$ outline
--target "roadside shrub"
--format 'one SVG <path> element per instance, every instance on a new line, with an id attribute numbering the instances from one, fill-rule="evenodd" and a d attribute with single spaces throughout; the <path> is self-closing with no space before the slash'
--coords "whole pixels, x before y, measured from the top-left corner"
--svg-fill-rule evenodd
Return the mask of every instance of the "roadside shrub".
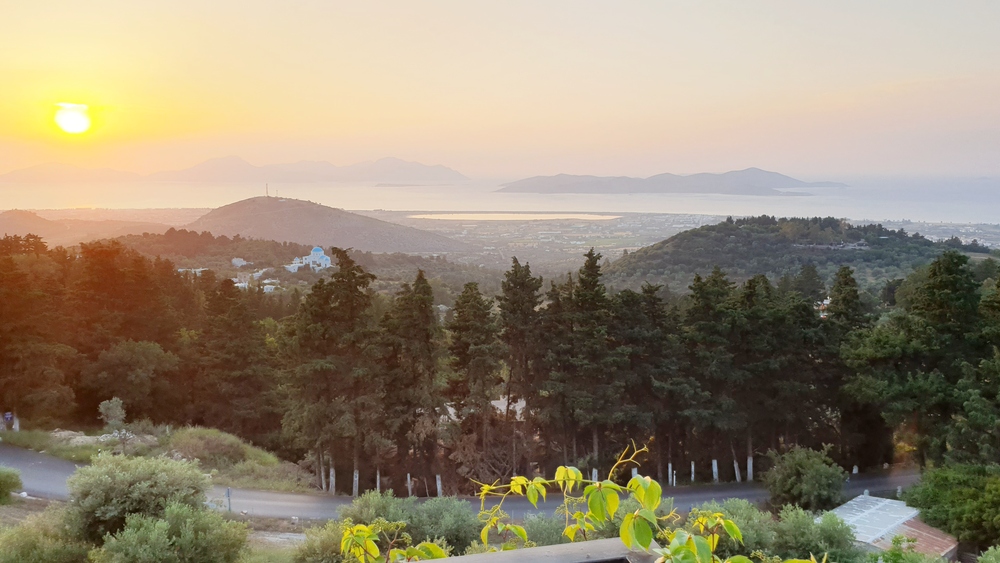
<path id="1" fill-rule="evenodd" d="M 957 537 L 959 541 L 969 543 L 981 549 L 1000 544 L 1000 466 L 994 464 L 989 466 L 966 465 L 952 465 L 926 471 L 920 482 L 906 491 L 903 497 L 908 504 L 921 510 L 921 519 L 928 524 L 939 528 Z"/>
<path id="2" fill-rule="evenodd" d="M 479 537 L 482 525 L 478 520 L 476 512 L 467 501 L 452 497 L 440 497 L 430 499 L 418 505 L 418 520 L 412 527 L 408 526 L 406 531 L 410 533 L 416 543 L 426 540 L 434 542 L 439 539 L 443 539 L 451 546 L 463 552 L 475 539 Z"/>
<path id="3" fill-rule="evenodd" d="M 768 454 L 774 465 L 764 476 L 765 484 L 770 494 L 772 506 L 781 506 L 794 504 L 808 510 L 825 510 L 833 508 L 842 502 L 842 486 L 848 474 L 827 456 L 827 450 L 819 451 L 795 446 L 784 454 L 778 455 L 773 451 Z"/>
<path id="4" fill-rule="evenodd" d="M 349 505 L 342 508 L 340 513 L 342 518 L 348 518 L 357 523 L 370 524 L 377 518 L 383 518 L 389 522 L 400 521 L 407 523 L 405 531 L 410 534 L 414 542 L 433 541 L 437 538 L 442 538 L 458 552 L 463 552 L 479 534 L 482 527 L 477 518 L 477 513 L 467 501 L 451 497 L 433 498 L 420 503 L 413 497 L 402 498 L 394 497 L 392 490 L 382 493 L 371 491 L 362 494 Z"/>
<path id="5" fill-rule="evenodd" d="M 185 504 L 172 503 L 165 508 L 163 518 L 159 518 L 137 514 L 128 516 L 125 527 L 115 534 L 107 537 L 103 547 L 91 555 L 92 560 L 96 563 L 166 562 L 173 563 L 236 563 L 244 552 L 248 531 L 245 524 L 226 520 L 219 514 L 200 507 L 196 508 Z"/>
<path id="6" fill-rule="evenodd" d="M 342 563 L 346 560 L 341 554 L 340 548 L 343 531 L 343 524 L 339 521 L 329 521 L 325 526 L 306 529 L 306 541 L 295 550 L 292 560 L 295 563 Z"/>
<path id="7" fill-rule="evenodd" d="M 533 515 L 530 514 L 525 517 L 523 524 L 529 540 L 540 546 L 557 545 L 571 541 L 563 534 L 566 525 L 565 518 L 561 516 Z"/>
<path id="8" fill-rule="evenodd" d="M 859 563 L 865 560 L 864 552 L 856 546 L 853 531 L 847 523 L 832 513 L 826 513 L 818 521 L 813 514 L 797 506 L 787 505 L 780 511 L 779 520 L 775 526 L 775 537 L 773 545 L 773 554 L 785 559 L 808 559 L 814 554 L 819 560 L 825 552 L 828 556 L 830 562 L 837 563 Z"/>
<path id="9" fill-rule="evenodd" d="M 775 530 L 776 522 L 771 514 L 760 509 L 749 501 L 734 498 L 728 499 L 721 503 L 713 502 L 706 503 L 694 509 L 689 516 L 688 521 L 689 529 L 698 512 L 722 513 L 737 525 L 743 535 L 743 545 L 728 537 L 718 544 L 718 554 L 724 558 L 736 555 L 743 555 L 748 556 L 755 551 L 771 553 L 776 534 Z"/>
<path id="10" fill-rule="evenodd" d="M 391 522 L 402 521 L 408 524 L 407 532 L 411 534 L 415 541 L 420 541 L 417 536 L 412 533 L 412 526 L 417 523 L 417 501 L 414 497 L 401 498 L 395 497 L 391 489 L 384 492 L 372 491 L 364 492 L 350 504 L 341 508 L 340 515 L 342 519 L 351 519 L 354 523 L 370 524 L 379 517 Z"/>
<path id="11" fill-rule="evenodd" d="M 215 479 L 216 483 L 243 488 L 291 492 L 312 490 L 313 476 L 308 472 L 297 465 L 289 462 L 281 462 L 276 465 L 262 465 L 249 461 L 244 461 L 222 471 Z"/>
<path id="12" fill-rule="evenodd" d="M 212 428 L 191 427 L 175 431 L 171 437 L 169 447 L 179 453 L 186 459 L 193 460 L 197 459 L 202 467 L 208 470 L 215 469 L 223 470 L 245 461 L 265 466 L 277 466 L 279 462 L 276 456 L 258 448 L 254 447 L 235 436 Z"/>
<path id="13" fill-rule="evenodd" d="M 70 514 L 83 537 L 97 543 L 107 534 L 113 534 L 124 528 L 127 515 L 161 517 L 169 503 L 179 503 L 194 507 L 203 507 L 209 482 L 195 464 L 163 458 L 132 458 L 102 454 L 95 457 L 92 465 L 80 468 L 68 481 L 72 508 Z"/>
<path id="14" fill-rule="evenodd" d="M 11 494 L 21 490 L 23 486 L 20 476 L 20 472 L 14 469 L 5 467 L 0 467 L 0 505 L 9 504 L 11 501 Z"/>
<path id="15" fill-rule="evenodd" d="M 0 531 L 0 563 L 81 563 L 87 560 L 87 555 L 91 545 L 68 536 L 65 523 L 65 512 L 61 509 L 49 509 L 42 513 L 30 516 L 16 527 Z"/>

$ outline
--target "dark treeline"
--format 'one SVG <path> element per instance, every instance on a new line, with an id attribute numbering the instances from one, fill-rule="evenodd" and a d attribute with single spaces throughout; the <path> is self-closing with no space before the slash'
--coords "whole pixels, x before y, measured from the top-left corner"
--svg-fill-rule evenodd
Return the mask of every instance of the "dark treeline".
<path id="1" fill-rule="evenodd" d="M 849 267 L 840 268 L 828 289 L 811 264 L 776 284 L 760 275 L 735 284 L 719 269 L 693 279 L 689 293 L 677 296 L 654 284 L 611 294 L 602 281 L 601 256 L 592 250 L 577 273 L 546 283 L 514 258 L 496 296 L 484 295 L 476 283 L 468 283 L 443 321 L 423 271 L 389 298 L 373 290 L 375 277 L 346 251 L 331 249 L 338 266 L 299 298 L 243 291 L 207 272 L 199 277 L 179 274 L 170 261 L 147 258 L 117 242 L 84 243 L 78 250 L 48 249 L 36 238 L 7 237 L 0 244 L 0 395 L 3 407 L 36 425 L 94 422 L 98 402 L 117 395 L 133 419 L 212 426 L 240 435 L 315 470 L 320 487 L 350 491 L 350 471 L 359 470 L 362 489 L 375 485 L 405 487 L 407 473 L 416 480 L 418 493 L 433 493 L 435 474 L 443 475 L 448 489 L 470 491 L 469 479 L 486 480 L 538 471 L 548 474 L 560 463 L 605 471 L 630 439 L 650 446 L 648 469 L 666 484 L 671 468 L 683 484 L 694 462 L 698 480 L 710 480 L 715 459 L 722 481 L 748 477 L 751 459 L 766 464 L 766 451 L 796 445 L 831 448 L 830 455 L 844 466 L 873 467 L 894 460 L 894 451 L 912 448 L 920 460 L 998 461 L 1000 441 L 995 429 L 1000 421 L 1000 297 L 995 276 L 951 250 L 892 287 L 891 299 L 879 304 L 864 299 Z"/>

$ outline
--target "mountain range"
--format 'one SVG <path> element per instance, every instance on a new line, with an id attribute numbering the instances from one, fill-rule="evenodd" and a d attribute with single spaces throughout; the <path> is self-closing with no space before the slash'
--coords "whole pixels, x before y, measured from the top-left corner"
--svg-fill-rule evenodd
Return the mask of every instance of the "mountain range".
<path id="1" fill-rule="evenodd" d="M 83 242 L 107 238 L 113 238 L 133 234 L 151 233 L 160 234 L 168 230 L 169 226 L 155 223 L 134 221 L 108 220 L 92 220 L 69 219 L 50 220 L 42 217 L 33 212 L 21 210 L 10 210 L 0 213 L 0 236 L 34 234 L 40 236 L 49 247 L 74 245 Z"/>
<path id="2" fill-rule="evenodd" d="M 846 185 L 833 182 L 805 182 L 782 174 L 754 168 L 719 174 L 702 173 L 685 176 L 666 173 L 645 178 L 588 176 L 563 174 L 552 176 L 537 176 L 505 184 L 499 191 L 526 193 L 631 194 L 640 193 L 692 193 L 746 195 L 782 195 L 781 189 L 819 187 L 846 187 Z"/>
<path id="3" fill-rule="evenodd" d="M 158 172 L 147 175 L 142 175 L 105 168 L 92 169 L 57 163 L 43 164 L 13 171 L 0 175 L 0 183 L 97 183 L 149 181 L 164 182 L 266 183 L 271 182 L 299 183 L 330 182 L 458 183 L 468 181 L 467 177 L 452 169 L 441 165 L 429 165 L 392 158 L 384 158 L 371 162 L 342 166 L 323 161 L 303 161 L 291 163 L 256 166 L 236 156 L 208 160 L 186 169 Z"/>

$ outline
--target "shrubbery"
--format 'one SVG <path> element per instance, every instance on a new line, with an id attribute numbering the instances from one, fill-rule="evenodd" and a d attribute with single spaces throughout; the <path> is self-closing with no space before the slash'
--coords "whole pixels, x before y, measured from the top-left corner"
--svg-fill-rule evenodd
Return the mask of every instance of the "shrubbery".
<path id="1" fill-rule="evenodd" d="M 765 485 L 770 493 L 772 506 L 780 506 L 794 504 L 808 510 L 826 510 L 838 506 L 842 500 L 842 487 L 848 473 L 835 464 L 825 451 L 819 451 L 795 446 L 785 453 L 779 455 L 772 451 L 769 455 L 775 464 L 764 476 Z"/>
<path id="2" fill-rule="evenodd" d="M 67 530 L 65 512 L 60 509 L 50 509 L 41 514 L 32 515 L 18 526 L 0 532 L 0 563 L 80 563 L 86 560 L 90 545 L 76 538 Z"/>
<path id="3" fill-rule="evenodd" d="M 166 507 L 162 519 L 134 513 L 128 517 L 124 528 L 117 533 L 107 537 L 103 547 L 90 556 L 95 563 L 130 563 L 139 561 L 181 563 L 236 563 L 244 551 L 248 532 L 245 524 L 225 520 L 218 514 L 200 507 L 196 508 L 184 504 L 172 503 Z"/>
<path id="4" fill-rule="evenodd" d="M 306 529 L 306 540 L 296 551 L 293 557 L 294 563 L 341 563 L 346 560 L 341 554 L 341 542 L 343 534 L 343 527 L 339 521 L 329 521 L 325 526 Z"/>
<path id="5" fill-rule="evenodd" d="M 21 490 L 23 486 L 20 476 L 20 472 L 14 469 L 4 467 L 0 467 L 0 505 L 11 503 L 11 494 Z"/>
<path id="6" fill-rule="evenodd" d="M 996 546 L 993 546 L 981 554 L 978 559 L 978 563 L 1000 563 L 1000 547 Z"/>
<path id="7" fill-rule="evenodd" d="M 785 506 L 776 518 L 745 500 L 739 499 L 728 499 L 722 503 L 710 502 L 695 508 L 689 516 L 688 529 L 700 513 L 722 513 L 736 524 L 743 536 L 743 544 L 739 544 L 728 537 L 720 542 L 717 553 L 724 558 L 739 555 L 749 556 L 758 551 L 768 557 L 807 559 L 814 554 L 819 560 L 824 553 L 828 554 L 830 561 L 836 563 L 859 563 L 865 559 L 865 555 L 854 543 L 855 537 L 849 525 L 832 513 L 824 514 L 817 522 L 816 515 L 796 506 Z"/>
<path id="8" fill-rule="evenodd" d="M 481 524 L 477 518 L 477 513 L 466 501 L 452 497 L 432 498 L 420 503 L 414 498 L 397 498 L 390 490 L 383 493 L 370 491 L 363 494 L 341 510 L 341 518 L 350 519 L 356 523 L 369 524 L 379 517 L 391 522 L 401 521 L 407 523 L 406 532 L 411 535 L 415 543 L 443 538 L 457 553 L 462 553 L 479 535 Z"/>
<path id="9" fill-rule="evenodd" d="M 102 454 L 95 457 L 92 465 L 80 468 L 68 481 L 71 500 L 71 514 L 79 528 L 83 538 L 97 543 L 108 533 L 114 534 L 125 526 L 127 516 L 134 514 L 161 518 L 168 504 L 177 503 L 199 508 L 204 506 L 209 482 L 195 464 L 161 458 L 134 458 Z"/>
<path id="10" fill-rule="evenodd" d="M 953 465 L 929 470 L 923 476 L 921 481 L 906 492 L 904 498 L 908 504 L 921 510 L 921 519 L 930 525 L 940 528 L 955 536 L 961 541 L 983 548 L 1000 543 L 1000 465 Z"/>

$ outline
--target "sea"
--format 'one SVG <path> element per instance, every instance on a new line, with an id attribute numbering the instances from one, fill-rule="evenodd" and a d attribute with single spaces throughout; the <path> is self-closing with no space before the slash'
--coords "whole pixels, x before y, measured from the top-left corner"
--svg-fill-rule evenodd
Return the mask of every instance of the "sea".
<path id="1" fill-rule="evenodd" d="M 719 215 L 830 216 L 855 220 L 1000 224 L 1000 178 L 860 178 L 847 181 L 848 186 L 786 190 L 775 196 L 751 196 L 704 194 L 537 194 L 501 192 L 499 182 L 472 182 L 462 185 L 285 184 L 256 185 L 215 183 L 55 184 L 0 184 L 0 210 L 90 208 L 124 209 L 217 207 L 250 197 L 266 195 L 307 200 L 347 210 L 370 210 L 444 212 L 564 213 L 665 213 Z"/>

